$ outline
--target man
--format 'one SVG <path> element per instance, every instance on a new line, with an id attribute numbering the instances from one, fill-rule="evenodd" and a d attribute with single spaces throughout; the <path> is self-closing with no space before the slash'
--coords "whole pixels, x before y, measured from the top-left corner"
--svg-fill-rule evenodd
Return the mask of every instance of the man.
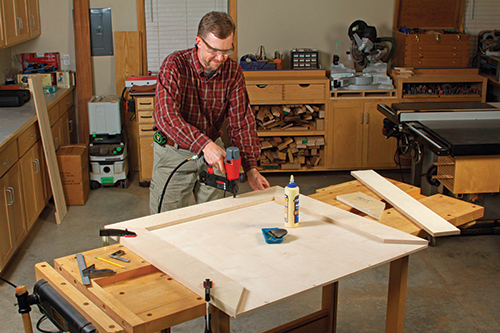
<path id="1" fill-rule="evenodd" d="M 159 71 L 154 115 L 155 125 L 154 162 L 152 179 L 150 187 L 150 214 L 158 213 L 160 199 L 162 201 L 161 212 L 187 206 L 192 192 L 197 203 L 205 202 L 223 197 L 224 191 L 197 183 L 199 173 L 206 167 L 201 159 L 187 162 L 174 173 L 162 198 L 163 189 L 168 178 L 176 167 L 187 159 L 203 152 L 205 162 L 215 168 L 215 173 L 223 176 L 225 172 L 224 164 L 225 150 L 220 136 L 224 119 L 227 124 L 227 131 L 232 145 L 239 148 L 243 167 L 252 190 L 263 190 L 269 186 L 269 182 L 257 170 L 257 159 L 260 154 L 260 144 L 257 136 L 255 121 L 249 102 L 243 75 L 239 64 L 228 57 L 234 50 L 233 40 L 235 31 L 234 23 L 228 14 L 220 12 L 210 12 L 203 17 L 199 24 L 195 48 L 174 52 L 165 59 Z"/>

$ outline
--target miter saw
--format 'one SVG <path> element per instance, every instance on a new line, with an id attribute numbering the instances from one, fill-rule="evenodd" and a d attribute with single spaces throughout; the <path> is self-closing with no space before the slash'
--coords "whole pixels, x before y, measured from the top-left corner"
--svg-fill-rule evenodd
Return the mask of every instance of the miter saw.
<path id="1" fill-rule="evenodd" d="M 351 45 L 348 54 L 358 68 L 363 68 L 361 72 L 357 72 L 353 69 L 349 69 L 340 64 L 338 54 L 334 55 L 331 71 L 331 86 L 332 90 L 344 89 L 349 90 L 393 89 L 392 80 L 387 74 L 387 63 L 392 57 L 395 51 L 396 44 L 394 39 L 390 37 L 382 37 L 378 38 L 376 28 L 368 25 L 363 20 L 356 20 L 350 26 L 348 30 L 348 35 L 351 40 Z M 386 42 L 392 43 L 390 49 L 384 44 Z"/>

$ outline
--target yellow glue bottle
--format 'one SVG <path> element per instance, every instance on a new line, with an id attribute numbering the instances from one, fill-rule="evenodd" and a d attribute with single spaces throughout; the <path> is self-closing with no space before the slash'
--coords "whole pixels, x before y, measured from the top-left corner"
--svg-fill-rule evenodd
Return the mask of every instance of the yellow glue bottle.
<path id="1" fill-rule="evenodd" d="M 285 227 L 299 227 L 299 188 L 294 180 L 294 176 L 291 174 L 290 180 L 286 187 L 284 191 L 285 211 Z"/>

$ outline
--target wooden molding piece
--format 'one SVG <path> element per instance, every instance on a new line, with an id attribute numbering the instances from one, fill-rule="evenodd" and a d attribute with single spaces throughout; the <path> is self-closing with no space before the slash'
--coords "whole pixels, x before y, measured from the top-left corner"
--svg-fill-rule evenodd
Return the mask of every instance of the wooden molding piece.
<path id="1" fill-rule="evenodd" d="M 336 196 L 336 199 L 340 201 L 380 221 L 380 219 L 385 208 L 385 203 L 382 202 L 368 195 L 361 192 L 357 192 L 353 193 Z"/>
<path id="2" fill-rule="evenodd" d="M 413 198 L 385 179 L 373 170 L 364 170 L 362 171 L 352 171 L 351 174 L 366 186 L 379 195 L 412 221 L 431 235 L 435 237 L 460 234 L 460 230 L 451 224 L 434 212 Z"/>
<path id="3" fill-rule="evenodd" d="M 56 211 L 55 213 L 56 223 L 61 224 L 67 213 L 67 208 L 59 170 L 59 168 L 54 147 L 53 140 L 47 108 L 44 98 L 40 78 L 37 77 L 33 78 L 29 78 L 28 82 L 33 98 L 38 118 L 38 122 L 40 130 L 45 158 L 46 158 L 50 182 L 53 194 Z"/>

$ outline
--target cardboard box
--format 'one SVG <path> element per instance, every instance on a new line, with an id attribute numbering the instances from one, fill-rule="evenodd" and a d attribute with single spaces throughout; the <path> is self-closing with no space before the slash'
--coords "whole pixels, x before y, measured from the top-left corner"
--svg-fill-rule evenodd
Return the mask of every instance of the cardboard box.
<path id="1" fill-rule="evenodd" d="M 89 175 L 89 171 L 88 150 L 86 145 L 82 144 L 76 144 L 68 146 L 62 146 L 57 150 L 56 154 L 64 192 L 67 205 L 84 205 L 87 201 L 90 190 Z"/>
<path id="2" fill-rule="evenodd" d="M 56 73 L 57 87 L 60 88 L 69 88 L 72 86 L 71 79 L 71 72 L 68 70 L 64 70 L 66 71 L 57 71 Z"/>
<path id="3" fill-rule="evenodd" d="M 56 85 L 56 78 L 55 73 L 42 73 L 38 74 L 19 74 L 17 75 L 17 79 L 18 83 L 22 85 L 22 89 L 28 89 L 28 78 L 31 77 L 39 76 L 41 80 L 42 88 Z"/>

